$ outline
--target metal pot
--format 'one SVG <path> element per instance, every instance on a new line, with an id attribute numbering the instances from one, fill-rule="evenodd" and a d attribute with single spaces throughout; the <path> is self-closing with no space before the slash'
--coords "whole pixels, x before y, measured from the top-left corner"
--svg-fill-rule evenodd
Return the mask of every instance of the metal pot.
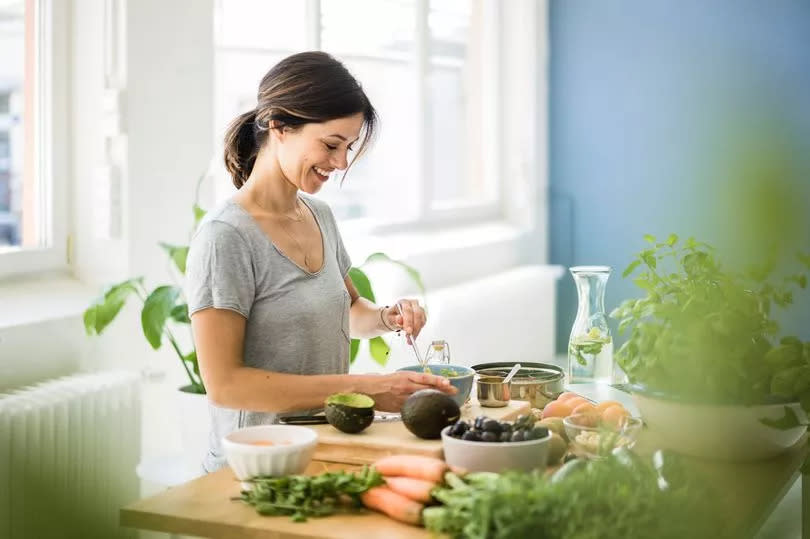
<path id="1" fill-rule="evenodd" d="M 521 362 L 521 367 L 511 381 L 510 390 L 512 399 L 528 401 L 533 408 L 544 408 L 546 404 L 557 398 L 564 391 L 564 370 L 555 365 L 540 363 L 527 363 Z M 493 362 L 471 366 L 479 376 L 491 376 L 503 378 L 507 375 L 516 362 Z"/>

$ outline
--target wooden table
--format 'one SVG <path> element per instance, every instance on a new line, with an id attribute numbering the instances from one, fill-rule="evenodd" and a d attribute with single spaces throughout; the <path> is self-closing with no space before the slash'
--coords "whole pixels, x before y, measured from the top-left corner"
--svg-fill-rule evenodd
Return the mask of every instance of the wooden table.
<path id="1" fill-rule="evenodd" d="M 422 529 L 405 525 L 373 512 L 353 515 L 337 515 L 321 519 L 311 519 L 306 523 L 294 523 L 287 517 L 261 517 L 253 508 L 231 498 L 239 495 L 239 483 L 227 468 L 122 508 L 120 516 L 122 526 L 195 536 L 233 539 L 284 538 L 336 538 L 391 539 L 428 538 L 432 535 Z M 725 463 L 684 457 L 684 463 L 699 474 L 717 494 L 715 498 L 717 518 L 723 520 L 728 537 L 740 538 L 753 536 L 800 475 L 799 469 L 808 449 L 803 440 L 793 448 L 775 459 L 745 464 Z M 315 474 L 330 470 L 359 468 L 351 463 L 313 460 L 306 473 Z M 643 431 L 635 449 L 642 454 L 651 454 L 658 445 L 649 432 Z M 807 505 L 810 500 L 810 493 L 804 480 L 803 489 L 803 539 L 809 539 Z"/>

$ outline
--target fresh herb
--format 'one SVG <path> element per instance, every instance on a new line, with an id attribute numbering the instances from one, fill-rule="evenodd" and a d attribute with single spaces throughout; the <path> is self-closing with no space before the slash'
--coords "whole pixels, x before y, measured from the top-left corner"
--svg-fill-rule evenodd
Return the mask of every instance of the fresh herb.
<path id="1" fill-rule="evenodd" d="M 458 371 L 450 368 L 440 368 L 438 375 L 443 377 L 450 378 L 459 376 Z M 430 374 L 437 374 L 429 367 L 425 365 L 424 372 Z"/>
<path id="2" fill-rule="evenodd" d="M 671 235 L 666 241 L 658 242 L 651 235 L 644 238 L 652 245 L 637 255 L 624 272 L 625 277 L 635 274 L 633 282 L 647 294 L 643 298 L 626 300 L 610 316 L 619 319 L 619 334 L 629 333 L 629 337 L 616 354 L 616 359 L 632 382 L 640 382 L 648 387 L 695 400 L 741 404 L 773 403 L 775 397 L 802 401 L 806 410 L 810 411 L 810 344 L 791 336 L 778 340 L 778 326 L 771 316 L 772 306 L 785 307 L 792 303 L 794 289 L 807 287 L 806 273 L 794 274 L 778 279 L 771 276 L 776 265 L 768 264 L 743 272 L 728 270 L 719 261 L 714 248 L 691 238 L 680 244 L 677 235 Z M 810 270 L 810 257 L 799 255 L 799 262 Z"/>
<path id="3" fill-rule="evenodd" d="M 279 477 L 263 477 L 252 479 L 252 490 L 241 491 L 241 500 L 255 507 L 259 514 L 267 516 L 288 515 L 296 522 L 302 522 L 311 517 L 319 517 L 331 515 L 341 509 L 361 507 L 360 496 L 369 489 L 384 484 L 382 476 L 374 468 L 364 467 L 360 472 L 354 473 L 342 471 L 330 472 L 315 476 L 294 475 Z"/>
<path id="4" fill-rule="evenodd" d="M 593 327 L 588 334 L 580 336 L 574 338 L 569 345 L 569 355 L 573 357 L 580 365 L 585 366 L 588 364 L 586 354 L 592 357 L 597 356 L 602 352 L 603 347 L 607 344 L 611 343 L 611 338 L 608 334 L 603 337 L 598 328 Z"/>
<path id="5" fill-rule="evenodd" d="M 451 473 L 446 475 L 447 487 L 435 489 L 432 495 L 444 505 L 426 508 L 423 512 L 425 526 L 432 531 L 470 539 L 532 537 L 548 539 L 565 538 L 648 538 L 715 537 L 715 530 L 709 530 L 711 518 L 706 500 L 708 495 L 683 477 L 676 477 L 662 466 L 656 466 L 625 449 L 620 449 L 604 459 L 587 462 L 580 459 L 567 463 L 549 479 L 540 472 L 527 473 L 507 472 L 502 474 L 480 473 L 469 474 L 463 479 Z M 662 464 L 666 460 L 658 453 L 657 460 Z M 676 466 L 670 466 L 670 470 L 682 470 Z"/>

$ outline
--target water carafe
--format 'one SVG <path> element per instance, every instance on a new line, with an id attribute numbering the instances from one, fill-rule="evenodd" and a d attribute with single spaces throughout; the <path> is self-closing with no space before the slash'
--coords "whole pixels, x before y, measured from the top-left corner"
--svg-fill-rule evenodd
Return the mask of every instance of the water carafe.
<path id="1" fill-rule="evenodd" d="M 607 266 L 577 266 L 570 268 L 577 289 L 578 299 L 578 310 L 570 335 L 568 350 L 568 383 L 611 383 L 613 372 L 613 343 L 605 314 L 604 301 L 606 285 L 612 269 Z"/>

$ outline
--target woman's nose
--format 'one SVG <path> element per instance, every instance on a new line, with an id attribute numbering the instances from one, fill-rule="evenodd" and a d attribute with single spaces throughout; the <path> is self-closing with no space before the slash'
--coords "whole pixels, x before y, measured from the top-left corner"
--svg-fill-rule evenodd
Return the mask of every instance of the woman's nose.
<path id="1" fill-rule="evenodd" d="M 348 154 L 348 150 L 340 152 L 335 152 L 331 160 L 331 163 L 334 168 L 341 170 L 345 170 L 348 165 L 347 158 Z"/>

